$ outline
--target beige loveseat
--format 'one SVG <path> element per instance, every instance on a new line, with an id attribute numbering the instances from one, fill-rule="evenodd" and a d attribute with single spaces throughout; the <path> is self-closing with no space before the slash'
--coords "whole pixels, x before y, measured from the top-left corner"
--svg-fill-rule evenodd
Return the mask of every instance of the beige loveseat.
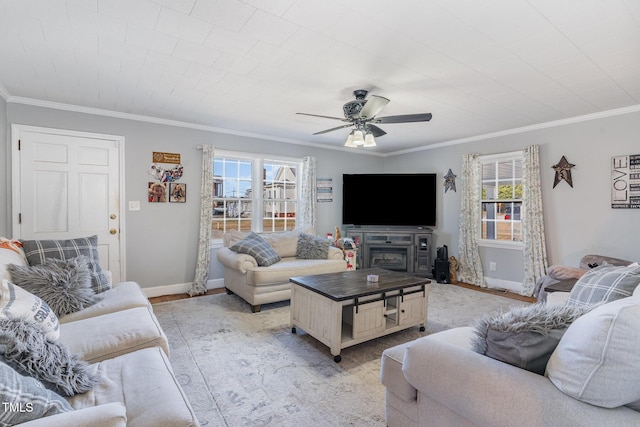
<path id="1" fill-rule="evenodd" d="M 232 251 L 230 247 L 250 234 L 236 231 L 225 233 L 223 238 L 224 246 L 217 251 L 217 258 L 224 267 L 224 282 L 227 292 L 235 294 L 249 303 L 253 312 L 259 312 L 262 304 L 288 300 L 291 296 L 291 285 L 289 281 L 290 277 L 338 272 L 347 270 L 347 265 L 341 249 L 330 246 L 327 259 L 301 259 L 296 257 L 299 233 L 311 233 L 313 229 L 307 228 L 284 232 L 268 233 L 259 233 L 279 255 L 281 260 L 269 266 L 259 266 L 255 258 L 249 255 Z"/>
<path id="2" fill-rule="evenodd" d="M 88 370 L 97 376 L 97 383 L 91 390 L 71 396 L 63 396 L 73 410 L 59 413 L 49 412 L 43 417 L 23 422 L 23 426 L 138 426 L 142 427 L 153 426 L 195 426 L 199 424 L 191 405 L 173 373 L 169 360 L 169 346 L 165 335 L 144 292 L 135 282 L 123 282 L 113 285 L 109 284 L 109 289 L 98 294 L 98 300 L 95 304 L 71 313 L 59 316 L 59 338 L 55 341 L 66 347 L 70 353 L 90 364 Z M 9 251 L 0 248 L 0 279 L 11 280 L 6 263 L 27 266 L 26 258 L 23 263 Z M 14 306 L 22 298 L 38 298 L 16 286 Z M 14 396 L 15 400 L 10 408 L 17 411 L 24 407 L 24 396 Z M 20 382 L 33 379 L 21 373 L 24 378 L 16 377 Z M 6 373 L 9 362 L 0 356 Z M 5 412 L 5 416 L 19 415 Z"/>
<path id="3" fill-rule="evenodd" d="M 386 389 L 385 415 L 388 427 L 449 426 L 474 426 L 509 427 L 515 425 L 539 427 L 558 426 L 640 426 L 640 389 L 637 379 L 640 373 L 640 292 L 638 286 L 632 295 L 608 302 L 594 304 L 590 311 L 582 315 L 569 325 L 547 362 L 544 376 L 473 351 L 472 338 L 478 338 L 475 327 L 460 327 L 440 332 L 385 350 L 382 355 L 381 380 Z M 640 268 L 629 266 L 629 275 L 635 275 L 635 285 L 640 275 Z M 526 348 L 526 340 L 521 340 L 519 348 Z"/>

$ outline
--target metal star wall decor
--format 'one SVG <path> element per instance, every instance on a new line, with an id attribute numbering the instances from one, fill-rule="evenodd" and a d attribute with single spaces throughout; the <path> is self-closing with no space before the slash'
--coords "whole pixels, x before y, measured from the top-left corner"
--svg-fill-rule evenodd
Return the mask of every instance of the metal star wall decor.
<path id="1" fill-rule="evenodd" d="M 563 155 L 558 163 L 552 166 L 555 171 L 555 177 L 553 187 L 554 189 L 558 183 L 564 180 L 573 188 L 571 170 L 575 165 L 568 162 L 565 156 Z"/>
<path id="2" fill-rule="evenodd" d="M 455 192 L 456 192 L 455 179 L 457 175 L 453 174 L 452 170 L 450 168 L 447 173 L 444 177 L 445 180 L 444 185 L 445 189 L 445 193 L 450 189 L 451 189 Z"/>

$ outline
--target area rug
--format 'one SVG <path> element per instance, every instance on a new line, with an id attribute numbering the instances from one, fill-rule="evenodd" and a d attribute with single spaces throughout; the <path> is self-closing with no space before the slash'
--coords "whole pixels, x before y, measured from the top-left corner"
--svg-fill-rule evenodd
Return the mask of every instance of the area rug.
<path id="1" fill-rule="evenodd" d="M 299 329 L 293 334 L 289 325 L 290 308 L 288 302 L 263 305 L 261 313 L 251 313 L 249 305 L 234 295 L 220 294 L 156 304 L 152 307 L 169 340 L 171 351 L 170 359 L 175 373 L 203 426 L 384 426 L 384 388 L 380 382 L 381 353 L 387 348 L 432 333 L 458 326 L 472 325 L 482 314 L 527 304 L 512 299 L 445 284 L 432 283 L 429 295 L 427 331 L 420 332 L 418 326 L 342 350 L 340 363 L 335 363 L 328 348 Z"/>

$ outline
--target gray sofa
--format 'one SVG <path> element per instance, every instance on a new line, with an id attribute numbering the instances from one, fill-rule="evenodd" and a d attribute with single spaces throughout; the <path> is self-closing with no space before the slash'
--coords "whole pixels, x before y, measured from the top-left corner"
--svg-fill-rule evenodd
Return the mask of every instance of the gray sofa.
<path id="1" fill-rule="evenodd" d="M 326 259 L 301 259 L 296 257 L 298 237 L 301 233 L 311 234 L 313 229 L 307 228 L 285 232 L 267 233 L 259 233 L 280 256 L 281 260 L 269 266 L 259 266 L 255 258 L 250 255 L 234 252 L 229 248 L 249 234 L 235 231 L 225 233 L 223 238 L 224 246 L 217 251 L 217 258 L 224 267 L 224 282 L 227 292 L 235 294 L 250 304 L 253 313 L 259 312 L 262 304 L 289 300 L 291 296 L 291 285 L 289 281 L 291 277 L 329 273 L 345 271 L 347 267 L 342 250 L 331 246 Z"/>
<path id="2" fill-rule="evenodd" d="M 387 349 L 382 354 L 381 381 L 386 388 L 385 415 L 388 427 L 423 426 L 489 426 L 494 427 L 519 425 L 540 427 L 555 426 L 623 426 L 640 425 L 640 387 L 635 386 L 640 364 L 640 332 L 637 327 L 640 320 L 640 292 L 637 287 L 632 296 L 597 305 L 569 326 L 547 363 L 544 376 L 486 356 L 472 350 L 473 327 L 463 327 L 447 330 Z M 638 267 L 631 267 L 636 278 L 640 275 Z"/>
<path id="3" fill-rule="evenodd" d="M 97 384 L 89 391 L 64 398 L 71 406 L 73 411 L 54 414 L 24 422 L 20 425 L 32 427 L 37 426 L 143 426 L 195 426 L 199 424 L 191 405 L 173 373 L 169 359 L 169 344 L 148 299 L 136 282 L 124 282 L 113 285 L 110 289 L 98 294 L 100 300 L 89 307 L 59 317 L 59 337 L 56 341 L 89 364 L 89 370 L 99 378 Z M 11 280 L 11 276 L 6 270 L 6 265 L 0 265 L 0 279 Z M 8 259 L 0 253 L 0 264 Z M 17 259 L 10 259 L 13 265 Z"/>

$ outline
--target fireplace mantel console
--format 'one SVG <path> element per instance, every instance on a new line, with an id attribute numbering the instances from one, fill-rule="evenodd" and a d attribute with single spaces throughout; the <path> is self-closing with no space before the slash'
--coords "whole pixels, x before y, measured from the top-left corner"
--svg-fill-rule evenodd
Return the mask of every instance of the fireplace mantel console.
<path id="1" fill-rule="evenodd" d="M 345 236 L 358 242 L 358 249 L 356 259 L 356 268 L 381 268 L 389 270 L 406 272 L 424 277 L 431 277 L 432 263 L 431 255 L 432 235 L 433 229 L 425 227 L 396 227 L 374 226 L 345 226 Z"/>

